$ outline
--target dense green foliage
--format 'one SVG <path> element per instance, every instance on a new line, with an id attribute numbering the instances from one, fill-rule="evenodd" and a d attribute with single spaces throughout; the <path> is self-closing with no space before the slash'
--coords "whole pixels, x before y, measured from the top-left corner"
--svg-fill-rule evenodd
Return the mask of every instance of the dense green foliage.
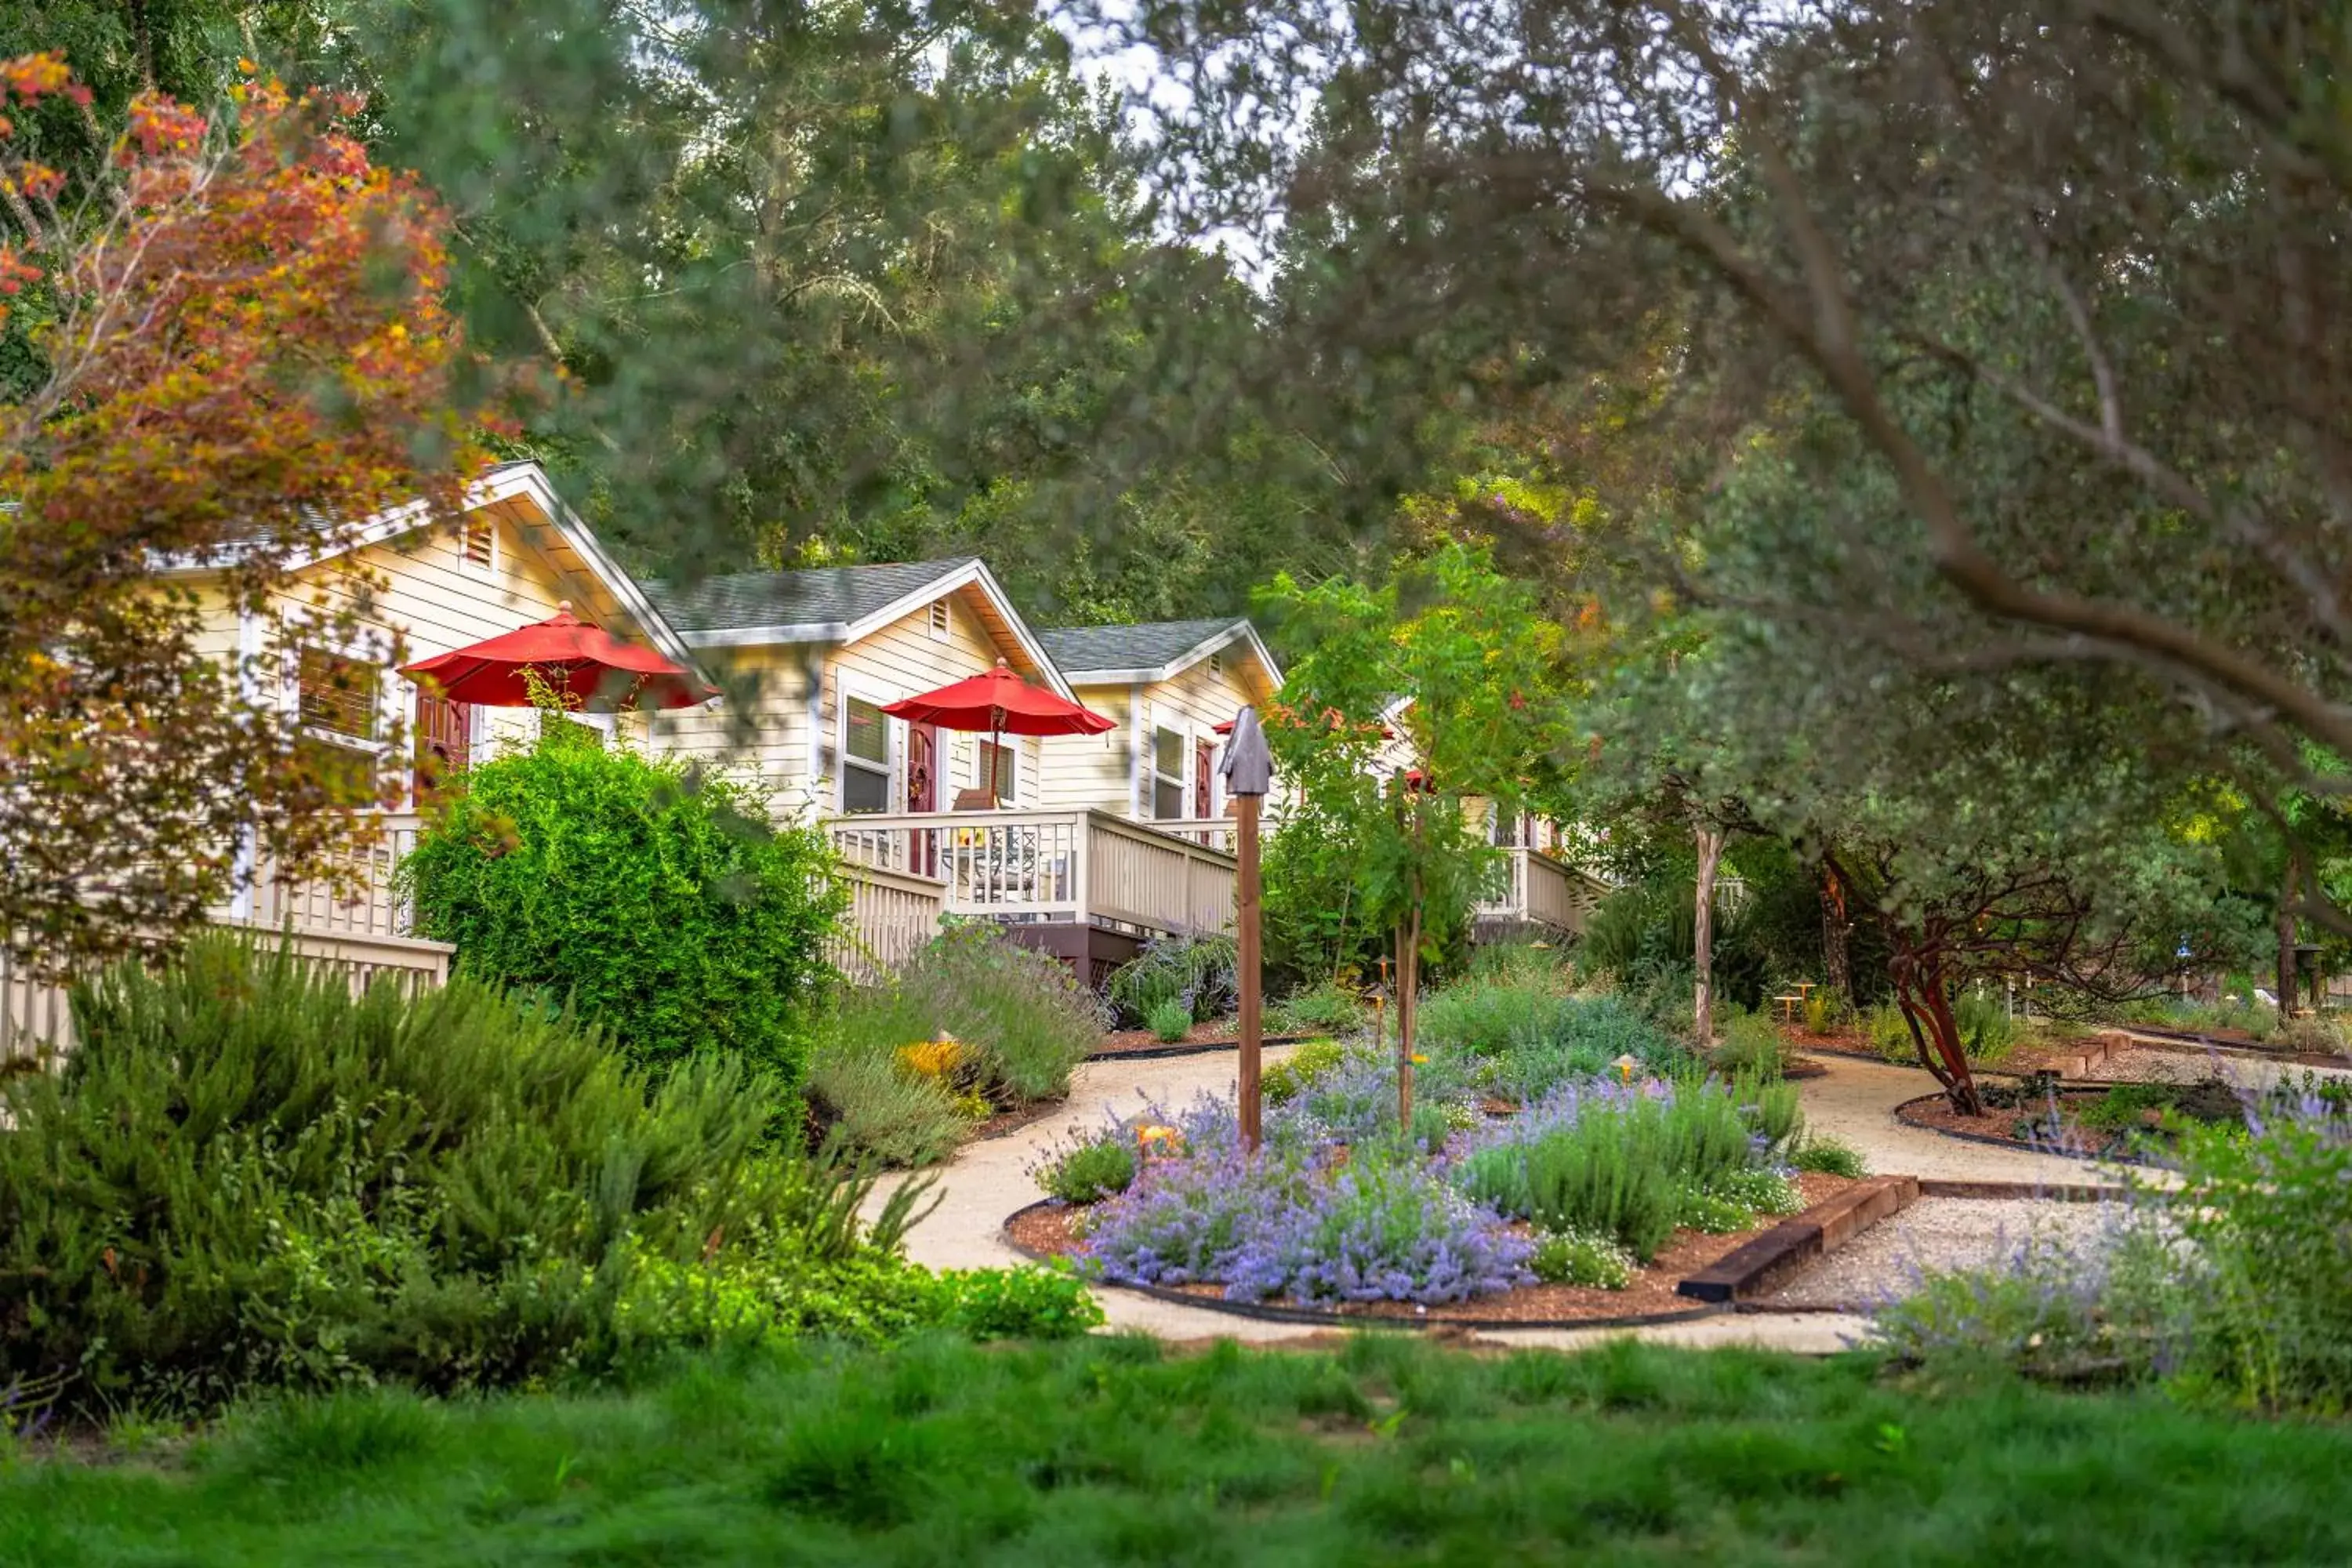
<path id="1" fill-rule="evenodd" d="M 1151 940 L 1136 958 L 1114 972 L 1106 987 L 1107 998 L 1119 1009 L 1123 1021 L 1154 1026 L 1153 1015 L 1172 1005 L 1182 1011 L 1188 1024 L 1229 1015 L 1237 1005 L 1236 949 L 1233 936 L 1222 934 L 1163 936 Z"/>
<path id="2" fill-rule="evenodd" d="M 954 924 L 882 984 L 847 990 L 820 1033 L 808 1082 L 816 1119 L 837 1128 L 850 1147 L 895 1165 L 921 1165 L 946 1158 L 977 1119 L 1065 1096 L 1074 1069 L 1097 1044 L 1105 1023 L 1101 1003 L 1057 961 L 1015 942 L 990 921 Z M 917 1070 L 909 1052 L 944 1032 L 954 1045 L 930 1070 Z"/>
<path id="3" fill-rule="evenodd" d="M 1139 1162 L 1137 1149 L 1124 1127 L 1113 1127 L 1090 1137 L 1080 1138 L 1045 1161 L 1036 1173 L 1039 1184 L 1048 1196 L 1071 1204 L 1095 1203 L 1128 1189 L 1137 1176 Z"/>
<path id="4" fill-rule="evenodd" d="M 628 1394 L 437 1406 L 395 1394 L 354 1394 L 259 1408 L 186 1453 L 102 1466 L 21 1462 L 0 1470 L 0 1558 L 58 1564 L 169 1556 L 194 1568 L 366 1560 L 422 1564 L 637 1551 L 680 1562 L 1103 1563 L 1169 1559 L 1330 1566 L 1399 1560 L 1508 1561 L 1535 1542 L 1602 1559 L 1807 1564 L 2051 1558 L 2088 1564 L 2344 1561 L 2352 1548 L 2339 1487 L 2352 1436 L 2337 1426 L 2264 1426 L 2206 1415 L 2153 1396 L 2054 1393 L 2011 1384 L 1954 1393 L 1880 1379 L 1870 1358 L 1809 1359 L 1615 1344 L 1584 1352 L 1466 1357 L 1396 1335 L 1367 1335 L 1330 1352 L 1177 1353 L 1130 1337 L 1004 1354 L 929 1342 L 896 1354 L 698 1362 Z"/>
<path id="5" fill-rule="evenodd" d="M 1757 1131 L 1777 1148 L 1796 1131 L 1791 1121 L 1769 1126 L 1740 1100 L 1758 1098 L 1745 1087 L 1735 1095 L 1716 1085 L 1687 1081 L 1666 1092 L 1591 1093 L 1528 1113 L 1531 1124 L 1465 1155 L 1461 1166 L 1461 1184 L 1473 1197 L 1549 1231 L 1599 1235 L 1622 1243 L 1645 1262 L 1683 1224 L 1736 1231 L 1753 1222 L 1751 1209 L 1781 1198 L 1753 1185 Z"/>
<path id="6" fill-rule="evenodd" d="M 458 971 L 496 985 L 540 993 L 600 1026 L 635 1062 L 667 1066 L 709 1052 L 740 1057 L 795 1088 L 804 1070 L 812 1028 L 835 976 L 824 950 L 847 906 L 823 837 L 811 828 L 773 826 L 753 792 L 677 762 L 599 745 L 585 729 L 546 715 L 544 741 L 471 770 L 466 789 L 426 830 L 401 870 L 415 901 L 417 934 L 456 943 Z"/>
<path id="7" fill-rule="evenodd" d="M 440 1389 L 539 1382 L 619 1367 L 677 1344 L 824 1332 L 881 1342 L 960 1317 L 961 1296 L 893 1252 L 913 1195 L 891 1204 L 870 1236 L 856 1215 L 868 1184 L 772 1145 L 776 1087 L 738 1060 L 701 1056 L 652 1078 L 582 1030 L 466 978 L 412 1000 L 383 983 L 355 1000 L 341 977 L 218 937 L 200 940 L 160 978 L 121 968 L 76 994 L 78 1047 L 60 1072 L 21 1075 L 0 1084 L 0 1105 L 15 1129 L 0 1142 L 0 1379 L 60 1384 L 73 1409 L 206 1410 L 254 1390 L 389 1380 Z"/>
<path id="8" fill-rule="evenodd" d="M 1418 1048 L 1430 1058 L 1433 1083 L 1458 1075 L 1480 1091 L 1523 1102 L 1538 1099 L 1558 1084 L 1583 1078 L 1621 1076 L 1617 1062 L 1630 1055 L 1639 1075 L 1669 1075 L 1687 1068 L 1692 1059 L 1685 1049 L 1617 995 L 1580 994 L 1567 970 L 1554 963 L 1523 964 L 1514 972 L 1476 971 L 1424 996 L 1421 1004 Z"/>

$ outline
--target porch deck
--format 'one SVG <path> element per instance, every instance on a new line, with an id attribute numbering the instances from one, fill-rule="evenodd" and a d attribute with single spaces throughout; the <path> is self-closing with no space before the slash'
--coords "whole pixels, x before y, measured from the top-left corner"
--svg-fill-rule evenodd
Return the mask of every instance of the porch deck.
<path id="1" fill-rule="evenodd" d="M 1534 849 L 1517 847 L 1502 850 L 1503 860 L 1495 868 L 1489 896 L 1477 903 L 1473 915 L 1481 930 L 1535 929 L 1559 935 L 1580 935 L 1591 910 L 1611 889 L 1601 879 Z"/>

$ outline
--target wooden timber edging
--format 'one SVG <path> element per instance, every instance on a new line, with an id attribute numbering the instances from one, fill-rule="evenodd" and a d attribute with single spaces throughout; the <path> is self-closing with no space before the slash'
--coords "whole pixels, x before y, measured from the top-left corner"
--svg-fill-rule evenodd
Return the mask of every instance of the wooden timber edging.
<path id="1" fill-rule="evenodd" d="M 1726 1305 L 1766 1292 L 1805 1265 L 1832 1251 L 1873 1225 L 1912 1205 L 1922 1194 L 1916 1177 L 1903 1175 L 1871 1178 L 1786 1220 L 1676 1285 L 1677 1293 L 1690 1299 Z"/>
<path id="2" fill-rule="evenodd" d="M 1690 1321 L 1738 1310 L 1746 1299 L 1774 1288 L 1792 1271 L 1832 1250 L 1922 1196 L 1921 1180 L 1906 1175 L 1872 1178 L 1783 1221 L 1709 1267 L 1677 1282 L 1676 1293 L 1694 1303 L 1684 1309 L 1600 1318 L 1528 1320 L 1475 1317 L 1433 1310 L 1408 1316 L 1227 1300 L 1153 1285 L 1119 1283 L 1107 1285 L 1175 1304 L 1260 1321 L 1337 1327 L 1414 1329 L 1438 1327 L 1498 1331 L 1531 1329 L 1559 1330 L 1630 1328 Z M 1009 1248 L 1034 1261 L 1054 1264 L 1061 1256 L 1030 1248 L 1013 1238 L 1011 1228 L 1023 1215 L 1056 1205 L 1050 1198 L 1028 1205 L 1005 1218 L 999 1236 Z M 1999 1186 L 2002 1184 L 1938 1184 L 1942 1185 Z M 1939 1195 L 2024 1195 L 1958 1193 Z"/>

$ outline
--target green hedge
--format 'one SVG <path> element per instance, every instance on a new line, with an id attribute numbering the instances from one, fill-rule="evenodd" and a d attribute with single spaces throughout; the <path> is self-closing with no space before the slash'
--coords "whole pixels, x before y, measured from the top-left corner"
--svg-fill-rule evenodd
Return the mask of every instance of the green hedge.
<path id="1" fill-rule="evenodd" d="M 502 986 L 535 989 L 598 1025 L 635 1061 L 656 1066 L 709 1050 L 742 1058 L 797 1087 L 833 973 L 824 952 L 848 905 L 825 842 L 814 829 L 773 826 L 751 790 L 672 761 L 601 746 L 579 726 L 551 723 L 539 746 L 475 768 L 464 793 L 425 833 L 403 868 L 421 935 L 455 943 L 459 971 Z"/>

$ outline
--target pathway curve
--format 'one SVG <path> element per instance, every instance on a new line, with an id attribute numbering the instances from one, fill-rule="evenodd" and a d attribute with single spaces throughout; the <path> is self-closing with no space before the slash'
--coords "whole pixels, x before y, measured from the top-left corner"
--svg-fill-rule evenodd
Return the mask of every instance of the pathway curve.
<path id="1" fill-rule="evenodd" d="M 1226 1051 L 1190 1057 L 1088 1062 L 1079 1068 L 1066 1109 L 1010 1134 L 969 1144 L 938 1175 L 940 1205 L 908 1237 L 908 1257 L 931 1268 L 1007 1267 L 1024 1260 L 1003 1238 L 1003 1221 L 1040 1195 L 1029 1172 L 1070 1126 L 1097 1126 L 1108 1112 L 1127 1117 L 1148 1101 L 1176 1108 L 1203 1090 L 1228 1096 L 1235 1089 L 1236 1055 Z M 1824 1058 L 1828 1075 L 1801 1084 L 1809 1124 L 1860 1148 L 1873 1171 L 2008 1181 L 2084 1182 L 2092 1167 L 2057 1157 L 1958 1142 L 1895 1122 L 1892 1107 L 1934 1087 L 1922 1071 L 1843 1058 Z M 1574 1348 L 1629 1335 L 1654 1342 L 1702 1346 L 1744 1344 L 1823 1354 L 1845 1347 L 1864 1332 L 1864 1320 L 1843 1313 L 1740 1313 L 1637 1330 L 1479 1330 L 1477 1340 L 1508 1345 Z M 1174 1341 L 1226 1337 L 1255 1343 L 1301 1340 L 1327 1331 L 1316 1326 L 1268 1322 L 1171 1303 L 1112 1286 L 1097 1289 L 1111 1329 L 1145 1331 Z M 1268 1047 L 1267 1061 L 1281 1060 L 1293 1047 Z"/>
<path id="2" fill-rule="evenodd" d="M 1925 1070 L 1824 1053 L 1812 1057 L 1826 1069 L 1824 1076 L 1801 1080 L 1801 1097 L 1808 1128 L 1816 1134 L 1834 1136 L 1858 1148 L 1873 1173 L 1910 1174 L 1928 1178 L 2076 1184 L 2105 1179 L 2099 1167 L 2089 1163 L 2022 1149 L 2010 1149 L 1951 1137 L 1898 1121 L 1893 1113 L 1897 1104 L 1935 1091 L 1937 1085 Z"/>

